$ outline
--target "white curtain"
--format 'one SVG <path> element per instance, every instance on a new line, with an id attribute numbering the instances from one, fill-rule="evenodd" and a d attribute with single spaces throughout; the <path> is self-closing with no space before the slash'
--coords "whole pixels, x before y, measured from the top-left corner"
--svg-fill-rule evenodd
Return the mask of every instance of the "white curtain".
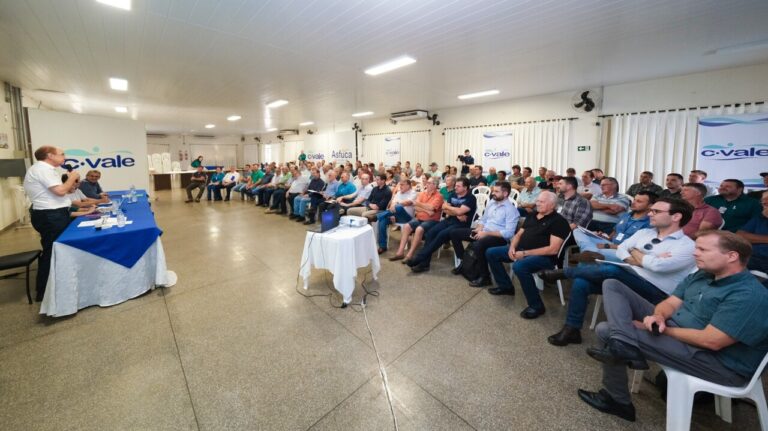
<path id="1" fill-rule="evenodd" d="M 380 162 L 386 160 L 384 156 L 385 152 L 384 139 L 390 137 L 400 137 L 400 157 L 403 164 L 407 161 L 411 161 L 411 166 L 415 166 L 416 163 L 421 163 L 425 170 L 432 161 L 430 157 L 431 133 L 428 129 L 423 131 L 405 132 L 397 132 L 388 134 L 363 135 L 363 142 L 360 157 L 361 161 L 378 164 Z"/>
<path id="2" fill-rule="evenodd" d="M 469 149 L 477 164 L 483 164 L 483 134 L 487 132 L 500 131 L 513 131 L 512 163 L 532 167 L 534 171 L 540 166 L 545 166 L 558 172 L 564 172 L 567 167 L 570 136 L 571 120 L 555 120 L 484 128 L 471 128 L 445 129 L 445 157 L 444 164 L 455 166 L 461 165 L 456 161 L 457 155 L 463 155 L 465 150 Z"/>
<path id="3" fill-rule="evenodd" d="M 696 167 L 698 119 L 705 116 L 743 114 L 768 112 L 764 104 L 722 108 L 707 108 L 670 112 L 638 114 L 620 114 L 604 119 L 604 127 L 602 135 L 604 152 L 602 152 L 600 164 L 607 176 L 613 176 L 618 180 L 621 190 L 626 190 L 630 184 L 637 182 L 640 173 L 644 171 L 654 172 L 654 182 L 663 186 L 665 176 L 670 173 L 678 173 L 687 178 L 687 173 Z"/>

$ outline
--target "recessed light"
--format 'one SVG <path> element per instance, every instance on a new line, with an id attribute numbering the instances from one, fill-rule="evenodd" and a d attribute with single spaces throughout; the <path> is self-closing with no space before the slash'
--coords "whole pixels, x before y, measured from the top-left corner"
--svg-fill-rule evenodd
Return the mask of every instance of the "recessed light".
<path id="1" fill-rule="evenodd" d="M 121 113 L 126 113 L 128 112 L 128 108 L 124 106 L 117 106 L 114 108 L 116 112 Z"/>
<path id="2" fill-rule="evenodd" d="M 228 116 L 227 119 L 228 121 L 232 121 L 232 122 L 240 120 L 242 117 L 239 115 L 230 115 L 232 116 Z"/>
<path id="3" fill-rule="evenodd" d="M 500 93 L 499 90 L 486 90 L 488 91 L 483 91 L 479 92 L 460 95 L 459 94 L 458 99 L 463 100 L 481 97 L 496 95 Z"/>
<path id="4" fill-rule="evenodd" d="M 97 2 L 117 8 L 125 10 L 131 10 L 131 0 L 96 0 Z"/>
<path id="5" fill-rule="evenodd" d="M 217 127 L 213 124 L 206 124 L 204 127 L 207 129 L 211 129 Z"/>
<path id="6" fill-rule="evenodd" d="M 118 78 L 109 78 L 110 87 L 114 90 L 121 91 L 127 91 L 128 89 L 128 81 L 124 79 Z"/>
<path id="7" fill-rule="evenodd" d="M 81 103 L 78 103 L 76 102 L 71 105 L 73 109 L 74 110 L 78 113 L 82 113 L 82 107 Z"/>
<path id="8" fill-rule="evenodd" d="M 312 121 L 307 121 L 305 122 L 299 123 L 299 126 L 309 126 L 314 124 L 314 122 Z"/>
<path id="9" fill-rule="evenodd" d="M 287 100 L 283 100 L 281 99 L 269 103 L 265 106 L 268 108 L 275 108 L 283 106 L 289 103 Z"/>
<path id="10" fill-rule="evenodd" d="M 352 114 L 353 117 L 361 117 L 373 115 L 374 113 L 370 111 L 366 111 L 364 112 L 360 112 Z"/>
<path id="11" fill-rule="evenodd" d="M 270 128 L 266 129 L 266 132 L 272 132 L 277 131 L 277 128 Z"/>
<path id="12" fill-rule="evenodd" d="M 414 58 L 407 56 L 402 56 L 387 62 L 368 68 L 364 72 L 369 75 L 374 76 L 388 72 L 405 66 L 410 65 L 416 62 Z"/>

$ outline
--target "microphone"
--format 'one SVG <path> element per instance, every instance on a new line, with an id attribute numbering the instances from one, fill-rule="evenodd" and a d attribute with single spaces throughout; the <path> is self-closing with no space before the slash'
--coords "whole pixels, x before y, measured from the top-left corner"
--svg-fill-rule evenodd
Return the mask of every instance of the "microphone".
<path id="1" fill-rule="evenodd" d="M 63 164 L 60 166 L 68 172 L 72 172 L 73 170 L 72 166 L 69 164 Z"/>

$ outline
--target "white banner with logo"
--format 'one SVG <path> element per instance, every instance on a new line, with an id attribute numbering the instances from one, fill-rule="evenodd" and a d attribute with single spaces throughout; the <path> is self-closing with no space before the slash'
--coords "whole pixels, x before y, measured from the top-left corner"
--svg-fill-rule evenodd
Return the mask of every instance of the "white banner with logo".
<path id="1" fill-rule="evenodd" d="M 495 131 L 483 133 L 483 141 L 482 166 L 484 171 L 488 172 L 489 168 L 493 167 L 500 170 L 510 171 L 512 163 L 511 159 L 513 140 L 513 132 L 509 131 Z"/>
<path id="2" fill-rule="evenodd" d="M 401 137 L 390 137 L 388 136 L 384 138 L 383 148 L 384 152 L 384 156 L 383 161 L 386 167 L 395 166 L 401 159 Z"/>
<path id="3" fill-rule="evenodd" d="M 718 186 L 722 180 L 731 178 L 743 180 L 747 188 L 763 188 L 763 183 L 759 173 L 767 170 L 768 162 L 768 113 L 710 117 L 701 117 L 699 121 L 697 168 L 708 173 L 706 183 Z"/>
<path id="4" fill-rule="evenodd" d="M 63 148 L 66 156 L 66 163 L 79 172 L 83 181 L 88 170 L 98 169 L 102 174 L 99 182 L 104 190 L 128 190 L 132 184 L 139 189 L 149 190 L 149 178 L 145 124 L 131 120 L 33 109 L 29 109 L 30 131 L 33 151 L 42 146 L 51 146 Z"/>

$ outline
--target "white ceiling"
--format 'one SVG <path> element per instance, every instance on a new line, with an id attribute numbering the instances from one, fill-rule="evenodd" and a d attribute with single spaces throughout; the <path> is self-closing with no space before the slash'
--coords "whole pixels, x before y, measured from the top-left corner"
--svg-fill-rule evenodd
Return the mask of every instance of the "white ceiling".
<path id="1" fill-rule="evenodd" d="M 299 121 L 315 121 L 318 128 L 350 123 L 352 112 L 373 111 L 380 117 L 399 110 L 422 108 L 431 110 L 763 62 L 768 59 L 768 47 L 705 56 L 706 51 L 768 39 L 768 1 L 686 0 L 419 0 L 133 0 L 133 10 L 123 11 L 89 0 L 0 0 L 0 79 L 21 87 L 30 95 L 55 109 L 72 111 L 77 103 L 83 113 L 132 117 L 146 123 L 150 132 L 205 132 L 224 134 L 264 132 L 267 114 L 276 128 L 296 128 Z M 414 56 L 418 63 L 374 78 L 363 74 L 364 69 L 404 54 Z M 496 88 L 502 93 L 492 98 L 458 101 L 457 94 Z M 108 77 L 129 79 L 129 92 L 121 93 L 109 89 Z M 289 105 L 268 111 L 263 105 L 276 99 L 289 99 Z M 114 113 L 115 105 L 129 106 L 129 114 Z M 234 124 L 224 119 L 230 113 L 244 116 Z M 202 129 L 207 122 L 218 125 L 214 130 Z M 35 89 L 56 90 L 64 93 L 42 92 Z"/>

